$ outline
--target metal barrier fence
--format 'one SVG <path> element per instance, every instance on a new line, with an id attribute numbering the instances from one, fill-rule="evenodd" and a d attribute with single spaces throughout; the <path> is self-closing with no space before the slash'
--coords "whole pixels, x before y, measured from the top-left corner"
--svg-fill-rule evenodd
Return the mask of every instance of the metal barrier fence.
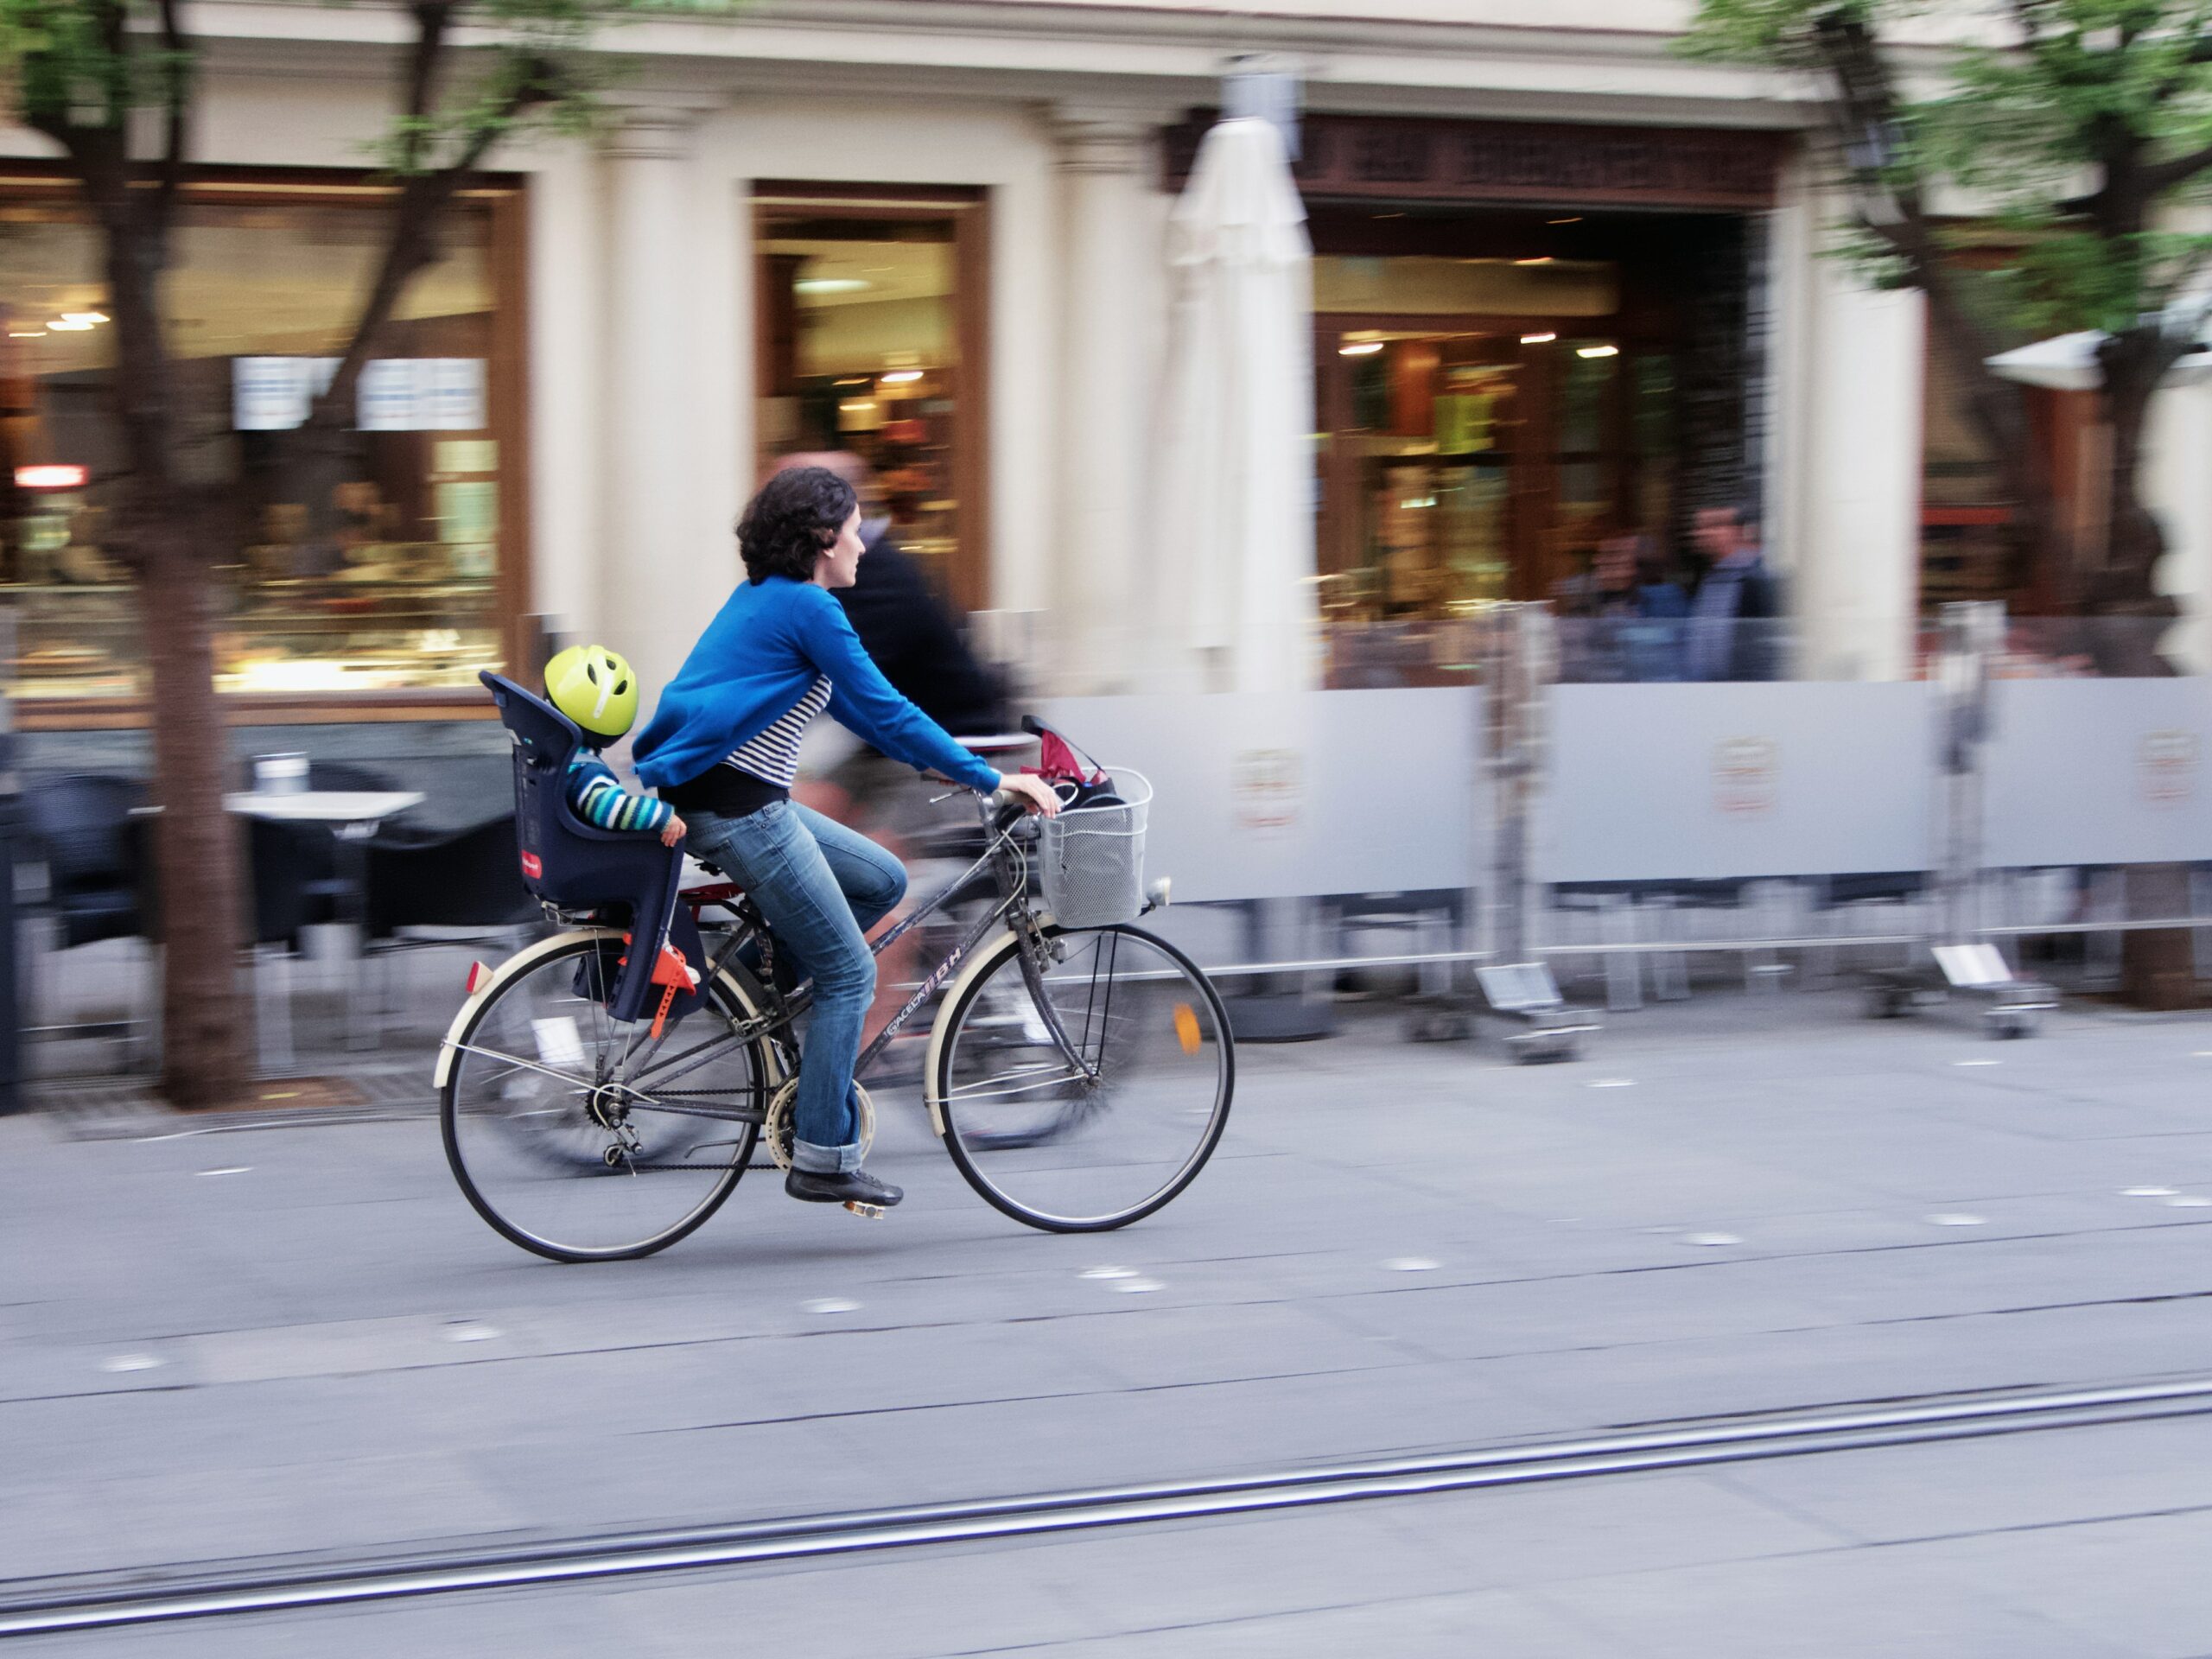
<path id="1" fill-rule="evenodd" d="M 1287 975 L 1531 959 L 1604 957 L 1617 1001 L 1637 996 L 1620 963 L 1656 959 L 1664 995 L 1689 952 L 1738 955 L 1753 982 L 1781 976 L 1780 956 L 1896 950 L 1910 959 L 1937 942 L 2212 928 L 2212 881 L 2181 907 L 2130 913 L 2126 868 L 2212 866 L 2212 798 L 2202 773 L 2212 747 L 2212 679 L 2183 675 L 2091 677 L 2100 664 L 2157 664 L 2155 622 L 2008 620 L 1997 605 L 1948 605 L 1939 624 L 1917 632 L 1912 677 L 1884 681 L 1561 681 L 1560 629 L 1542 605 L 1507 606 L 1456 627 L 1460 683 L 1195 698 L 1110 697 L 1056 700 L 1046 711 L 1106 760 L 1135 766 L 1156 785 L 1148 868 L 1174 876 L 1177 899 L 1232 905 L 1304 899 L 1306 920 L 1269 950 L 1211 954 L 1221 972 Z M 1415 930 L 1420 948 L 1357 951 L 1351 938 L 1374 926 Z"/>

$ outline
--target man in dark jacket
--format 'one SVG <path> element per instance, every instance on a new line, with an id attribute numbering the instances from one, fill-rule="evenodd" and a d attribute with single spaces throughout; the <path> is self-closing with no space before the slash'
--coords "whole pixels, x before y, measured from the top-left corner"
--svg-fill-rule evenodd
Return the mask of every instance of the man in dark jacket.
<path id="1" fill-rule="evenodd" d="M 1001 732 L 1007 726 L 1003 694 L 995 675 L 971 654 L 951 613 L 933 589 L 921 564 L 897 544 L 889 516 L 862 519 L 861 535 L 864 549 L 855 586 L 835 591 L 863 645 L 892 685 L 955 735 Z M 779 461 L 777 470 L 818 465 L 838 474 L 860 493 L 864 515 L 873 508 L 870 468 L 861 456 L 848 451 L 789 454 Z"/>
<path id="2" fill-rule="evenodd" d="M 1780 599 L 1776 582 L 1764 563 L 1756 515 L 1733 505 L 1700 508 L 1695 516 L 1694 535 L 1711 563 L 1692 602 L 1688 626 L 1686 678 L 1694 681 L 1766 680 L 1777 677 L 1782 655 Z"/>

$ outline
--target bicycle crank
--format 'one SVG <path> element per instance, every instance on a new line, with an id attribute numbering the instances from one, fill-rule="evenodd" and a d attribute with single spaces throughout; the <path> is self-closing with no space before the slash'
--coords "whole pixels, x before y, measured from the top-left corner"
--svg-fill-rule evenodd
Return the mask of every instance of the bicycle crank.
<path id="1" fill-rule="evenodd" d="M 796 1073 L 780 1086 L 767 1107 L 761 1134 L 778 1167 L 787 1173 L 791 1169 L 795 1136 L 795 1103 L 799 1078 Z M 871 1099 L 865 1089 L 855 1083 L 853 1086 L 858 1109 L 857 1139 L 863 1159 L 872 1147 L 875 1128 L 875 1116 Z M 876 1207 L 847 1205 L 861 1214 Z"/>

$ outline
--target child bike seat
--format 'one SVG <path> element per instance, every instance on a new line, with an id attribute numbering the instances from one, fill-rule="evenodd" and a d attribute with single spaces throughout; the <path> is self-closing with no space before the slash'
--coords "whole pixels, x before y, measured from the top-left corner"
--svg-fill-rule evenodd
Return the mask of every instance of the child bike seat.
<path id="1" fill-rule="evenodd" d="M 539 900 L 564 910 L 607 911 L 627 921 L 632 935 L 607 1004 L 613 1018 L 624 1022 L 655 1015 L 664 987 L 653 984 L 654 969 L 664 944 L 674 945 L 694 972 L 703 976 L 707 962 L 692 912 L 677 903 L 684 854 L 641 833 L 601 830 L 578 818 L 568 807 L 566 785 L 569 764 L 583 741 L 578 728 L 549 703 L 505 677 L 487 671 L 480 672 L 512 737 L 518 845 L 524 885 Z M 677 991 L 665 1013 L 673 1020 L 697 1007 L 702 993 L 695 988 Z"/>

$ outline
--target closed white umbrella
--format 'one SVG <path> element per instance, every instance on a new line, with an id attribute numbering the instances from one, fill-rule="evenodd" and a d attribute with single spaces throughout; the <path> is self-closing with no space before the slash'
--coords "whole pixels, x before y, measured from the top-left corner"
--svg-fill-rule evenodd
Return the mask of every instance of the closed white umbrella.
<path id="1" fill-rule="evenodd" d="M 1173 291 L 1159 515 L 1153 534 L 1152 585 L 1163 659 L 1156 667 L 1167 684 L 1220 690 L 1268 691 L 1310 689 L 1319 682 L 1312 478 L 1313 371 L 1310 239 L 1281 136 L 1269 121 L 1245 117 L 1217 123 L 1203 140 L 1188 185 L 1173 210 L 1167 243 Z"/>
<path id="2" fill-rule="evenodd" d="M 1309 753 L 1307 692 L 1319 684 L 1313 486 L 1312 254 L 1304 212 L 1280 130 L 1268 120 L 1246 116 L 1218 122 L 1203 139 L 1187 187 L 1172 211 L 1167 245 L 1173 291 L 1158 516 L 1152 538 L 1151 583 L 1157 618 L 1153 682 L 1165 690 L 1241 692 L 1205 715 L 1235 722 L 1236 787 L 1278 790 L 1296 800 Z M 1231 1025 L 1248 1041 L 1319 1036 L 1331 1026 L 1330 1008 L 1294 992 L 1231 999 Z M 1251 912 L 1249 948 L 1255 959 L 1300 956 L 1300 906 L 1264 900 Z M 1274 828 L 1232 830 L 1254 836 L 1303 833 L 1303 812 L 1294 805 Z"/>
<path id="3" fill-rule="evenodd" d="M 2092 329 L 2056 336 L 1986 358 L 1986 365 L 2001 377 L 2024 384 L 2059 391 L 2096 391 L 2102 385 L 2102 372 L 2097 353 L 2106 334 Z M 2212 374 L 2212 347 L 2200 340 L 2182 356 L 2161 384 L 2177 385 L 2201 383 Z"/>

